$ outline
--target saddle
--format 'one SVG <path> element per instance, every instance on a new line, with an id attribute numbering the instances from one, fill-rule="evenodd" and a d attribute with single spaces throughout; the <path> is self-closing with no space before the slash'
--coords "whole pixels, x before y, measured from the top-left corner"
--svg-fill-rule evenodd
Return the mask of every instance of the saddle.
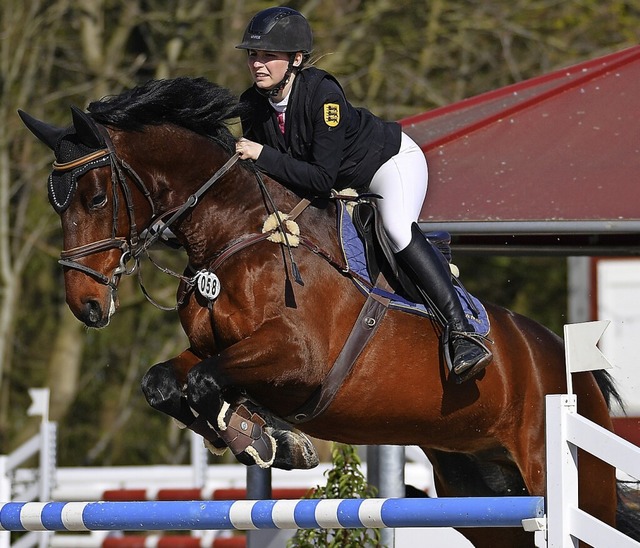
<path id="1" fill-rule="evenodd" d="M 397 261 L 390 242 L 382 223 L 382 219 L 375 202 L 361 200 L 355 204 L 352 214 L 352 222 L 363 244 L 367 271 L 370 280 L 377 280 L 380 274 L 384 275 L 392 289 L 399 295 L 412 302 L 418 303 L 422 301 L 421 293 L 415 282 L 403 271 Z M 436 231 L 424 235 L 440 252 L 449 265 L 452 259 L 451 246 L 451 235 L 445 231 Z M 456 285 L 461 286 L 459 281 L 454 275 L 453 280 Z"/>

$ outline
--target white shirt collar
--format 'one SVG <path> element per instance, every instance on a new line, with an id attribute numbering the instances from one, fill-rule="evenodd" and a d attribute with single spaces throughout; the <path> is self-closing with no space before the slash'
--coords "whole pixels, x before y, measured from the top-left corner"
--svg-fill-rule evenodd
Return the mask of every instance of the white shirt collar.
<path id="1" fill-rule="evenodd" d="M 290 94 L 290 93 L 281 100 L 282 101 L 276 102 L 272 101 L 269 97 L 269 102 L 271 106 L 276 112 L 281 113 L 285 112 L 287 107 Z"/>

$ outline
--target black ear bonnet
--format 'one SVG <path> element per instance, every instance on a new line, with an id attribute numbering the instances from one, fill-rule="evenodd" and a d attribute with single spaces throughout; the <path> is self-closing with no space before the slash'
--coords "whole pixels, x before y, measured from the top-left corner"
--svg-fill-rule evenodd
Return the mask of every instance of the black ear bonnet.
<path id="1" fill-rule="evenodd" d="M 107 146 L 98 126 L 87 113 L 75 107 L 70 107 L 74 124 L 66 128 L 59 128 L 36 119 L 24 111 L 19 111 L 19 115 L 29 130 L 41 141 L 53 150 L 56 159 L 53 170 L 48 179 L 48 192 L 49 200 L 56 212 L 60 214 L 68 208 L 77 187 L 77 179 L 89 170 L 99 167 L 110 165 L 111 155 L 107 153 Z M 97 154 L 95 159 L 88 158 L 86 162 L 78 162 L 78 166 L 72 163 L 99 151 L 105 151 L 104 155 Z"/>
<path id="2" fill-rule="evenodd" d="M 48 194 L 50 203 L 59 215 L 67 209 L 76 191 L 78 178 L 90 170 L 99 167 L 110 165 L 110 156 L 106 155 L 71 169 L 63 170 L 54 169 L 48 178 Z M 63 164 L 68 163 L 88 155 L 99 150 L 104 147 L 97 148 L 89 147 L 81 141 L 74 127 L 67 128 L 67 132 L 63 134 L 55 145 L 54 152 L 57 164 Z"/>

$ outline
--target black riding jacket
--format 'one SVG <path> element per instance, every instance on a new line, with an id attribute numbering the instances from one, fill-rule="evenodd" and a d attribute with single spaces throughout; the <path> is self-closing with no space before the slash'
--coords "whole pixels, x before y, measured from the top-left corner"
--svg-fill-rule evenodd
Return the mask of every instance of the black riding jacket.
<path id="1" fill-rule="evenodd" d="M 363 190 L 367 188 L 379 167 L 399 151 L 402 128 L 395 122 L 385 122 L 365 109 L 353 107 L 346 99 L 341 86 L 333 76 L 315 67 L 308 67 L 299 72 L 295 78 L 286 111 L 284 136 L 278 128 L 277 115 L 267 99 L 253 87 L 245 91 L 240 98 L 243 105 L 242 124 L 244 137 L 265 146 L 255 164 L 259 169 L 295 191 L 316 195 L 328 194 L 332 188 L 340 190 L 348 187 Z"/>

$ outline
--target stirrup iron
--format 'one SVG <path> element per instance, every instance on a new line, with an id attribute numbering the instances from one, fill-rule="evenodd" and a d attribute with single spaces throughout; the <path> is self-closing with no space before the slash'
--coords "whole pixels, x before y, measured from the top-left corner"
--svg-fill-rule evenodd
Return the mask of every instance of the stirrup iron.
<path id="1" fill-rule="evenodd" d="M 484 341 L 490 341 L 487 337 L 474 332 L 457 329 L 448 322 L 444 327 L 441 339 L 442 346 L 445 362 L 449 371 L 457 376 L 457 382 L 460 383 L 472 377 L 484 369 L 492 361 L 492 353 Z M 453 363 L 455 355 L 453 348 L 453 341 L 460 338 L 465 339 L 483 351 L 484 355 L 475 363 L 461 371 L 456 371 Z M 480 369 L 477 365 L 481 365 Z"/>

